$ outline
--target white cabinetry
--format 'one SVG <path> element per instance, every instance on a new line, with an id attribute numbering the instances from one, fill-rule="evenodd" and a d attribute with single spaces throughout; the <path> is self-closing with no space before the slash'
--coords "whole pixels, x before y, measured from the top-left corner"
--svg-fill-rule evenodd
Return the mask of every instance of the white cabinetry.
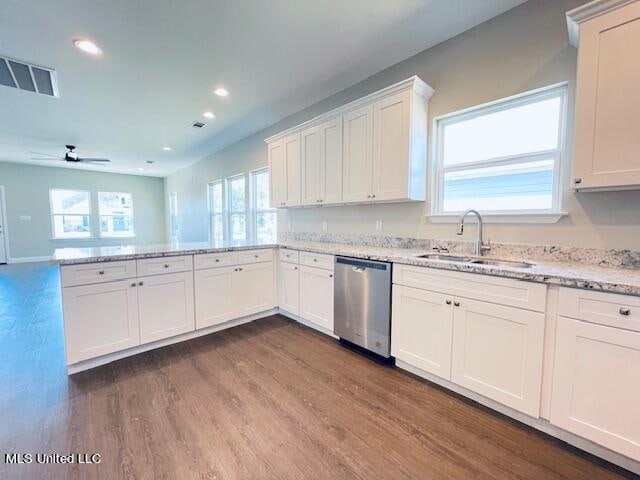
<path id="1" fill-rule="evenodd" d="M 282 262 L 280 263 L 279 286 L 279 307 L 285 311 L 297 315 L 299 314 L 299 297 L 300 293 L 299 274 L 299 265 L 292 263 Z"/>
<path id="2" fill-rule="evenodd" d="M 273 208 L 296 206 L 300 205 L 301 173 L 301 168 L 300 133 L 296 133 L 288 136 L 268 145 L 268 161 L 270 172 L 270 203 Z"/>
<path id="3" fill-rule="evenodd" d="M 140 343 L 146 343 L 174 336 L 195 330 L 193 273 L 189 271 L 170 274 L 143 277 L 139 279 L 138 297 L 140 321 Z"/>
<path id="4" fill-rule="evenodd" d="M 63 307 L 67 362 L 71 364 L 135 346 L 140 343 L 138 307 L 138 291 L 135 279 L 63 288 Z"/>
<path id="5" fill-rule="evenodd" d="M 560 289 L 560 315 L 557 319 L 556 344 L 550 419 L 553 424 L 640 462 L 640 326 L 636 313 L 640 310 L 640 300 L 636 297 L 568 289 Z"/>
<path id="6" fill-rule="evenodd" d="M 440 377 L 450 380 L 451 372 L 451 358 L 453 323 L 453 307 L 451 297 L 443 294 L 397 285 L 393 285 L 391 353 L 398 359 Z"/>
<path id="7" fill-rule="evenodd" d="M 534 417 L 539 417 L 542 374 L 545 314 L 466 299 L 455 298 L 454 305 L 453 354 L 451 380 L 457 384 Z"/>
<path id="8" fill-rule="evenodd" d="M 241 265 L 234 274 L 233 281 L 233 288 L 238 317 L 246 316 L 274 308 L 274 278 L 273 261 L 245 265 Z"/>
<path id="9" fill-rule="evenodd" d="M 236 267 L 226 266 L 226 267 L 203 269 L 194 272 L 195 286 L 195 305 L 196 327 L 199 329 L 223 323 L 236 317 L 236 310 L 233 278 Z"/>
<path id="10" fill-rule="evenodd" d="M 333 333 L 334 321 L 334 283 L 333 272 L 325 269 L 304 266 L 300 266 L 300 316 L 306 320 L 327 330 Z"/>
<path id="11" fill-rule="evenodd" d="M 599 6 L 591 2 L 567 13 L 570 34 L 573 45 L 579 46 L 577 72 L 575 130 L 573 172 L 573 186 L 578 189 L 603 189 L 608 190 L 632 188 L 640 188 L 640 163 L 637 158 L 640 147 L 640 136 L 638 132 L 640 113 L 640 97 L 637 92 L 640 81 L 640 64 L 632 59 L 637 57 L 637 48 L 640 43 L 640 2 L 600 2 Z"/>
<path id="12" fill-rule="evenodd" d="M 403 81 L 319 116 L 303 124 L 266 139 L 272 180 L 271 204 L 277 207 L 320 205 L 332 203 L 358 203 L 424 200 L 426 184 L 427 101 L 433 93 L 432 89 L 416 76 Z M 294 150 L 300 156 L 302 173 L 302 198 L 290 198 L 290 168 L 288 158 L 295 158 Z"/>

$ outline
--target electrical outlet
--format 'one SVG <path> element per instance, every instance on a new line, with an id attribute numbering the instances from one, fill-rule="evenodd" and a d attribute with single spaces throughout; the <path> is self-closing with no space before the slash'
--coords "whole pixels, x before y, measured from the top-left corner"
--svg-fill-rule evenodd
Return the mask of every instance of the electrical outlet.
<path id="1" fill-rule="evenodd" d="M 382 220 L 377 220 L 376 223 L 375 228 L 378 232 L 382 231 L 383 227 L 383 225 Z"/>
<path id="2" fill-rule="evenodd" d="M 322 228 L 323 232 L 326 232 L 327 230 L 327 222 L 325 221 L 323 222 L 322 223 Z"/>

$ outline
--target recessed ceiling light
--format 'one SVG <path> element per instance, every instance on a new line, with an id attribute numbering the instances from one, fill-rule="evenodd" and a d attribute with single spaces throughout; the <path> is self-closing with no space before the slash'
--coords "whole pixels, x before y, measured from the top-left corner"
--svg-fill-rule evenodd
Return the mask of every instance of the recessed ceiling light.
<path id="1" fill-rule="evenodd" d="M 203 113 L 203 116 L 207 118 L 208 119 L 213 119 L 215 117 L 214 113 L 210 111 L 207 111 Z"/>
<path id="2" fill-rule="evenodd" d="M 214 89 L 214 93 L 218 96 L 223 97 L 225 97 L 229 95 L 229 93 L 226 88 L 221 87 Z"/>
<path id="3" fill-rule="evenodd" d="M 163 149 L 165 151 L 171 151 L 172 149 L 172 148 L 168 146 L 164 146 Z"/>
<path id="4" fill-rule="evenodd" d="M 89 54 L 94 55 L 100 55 L 103 50 L 90 40 L 77 39 L 73 41 L 75 47 Z"/>

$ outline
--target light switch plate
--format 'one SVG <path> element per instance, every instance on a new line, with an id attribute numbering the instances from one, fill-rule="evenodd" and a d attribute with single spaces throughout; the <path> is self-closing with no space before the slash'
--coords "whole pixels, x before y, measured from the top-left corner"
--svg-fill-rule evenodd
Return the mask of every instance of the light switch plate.
<path id="1" fill-rule="evenodd" d="M 31 216 L 29 215 L 20 215 L 19 218 L 20 221 L 31 221 Z"/>

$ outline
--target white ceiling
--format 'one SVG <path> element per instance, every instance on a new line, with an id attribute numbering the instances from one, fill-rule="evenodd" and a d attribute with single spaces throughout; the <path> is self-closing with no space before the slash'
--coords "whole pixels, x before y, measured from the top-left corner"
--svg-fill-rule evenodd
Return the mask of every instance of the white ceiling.
<path id="1" fill-rule="evenodd" d="M 30 150 L 62 155 L 66 143 L 76 144 L 79 156 L 106 157 L 113 161 L 108 167 L 83 167 L 99 170 L 163 176 L 181 168 L 412 55 L 524 2 L 520 0 L 117 0 L 102 1 L 70 0 L 1 0 L 0 5 L 0 54 L 51 67 L 57 70 L 60 98 L 53 98 L 0 86 L 0 160 L 30 162 Z M 96 59 L 73 48 L 73 38 L 91 38 L 103 49 L 103 55 Z M 231 95 L 224 100 L 211 94 L 214 86 L 227 86 Z M 217 118 L 210 122 L 201 116 L 206 109 L 215 112 Z M 198 119 L 209 124 L 199 131 L 189 125 Z M 44 165 L 66 166 L 63 162 L 36 162 Z M 170 153 L 162 151 L 164 145 L 173 147 Z M 146 159 L 155 161 L 154 166 L 145 165 Z"/>

